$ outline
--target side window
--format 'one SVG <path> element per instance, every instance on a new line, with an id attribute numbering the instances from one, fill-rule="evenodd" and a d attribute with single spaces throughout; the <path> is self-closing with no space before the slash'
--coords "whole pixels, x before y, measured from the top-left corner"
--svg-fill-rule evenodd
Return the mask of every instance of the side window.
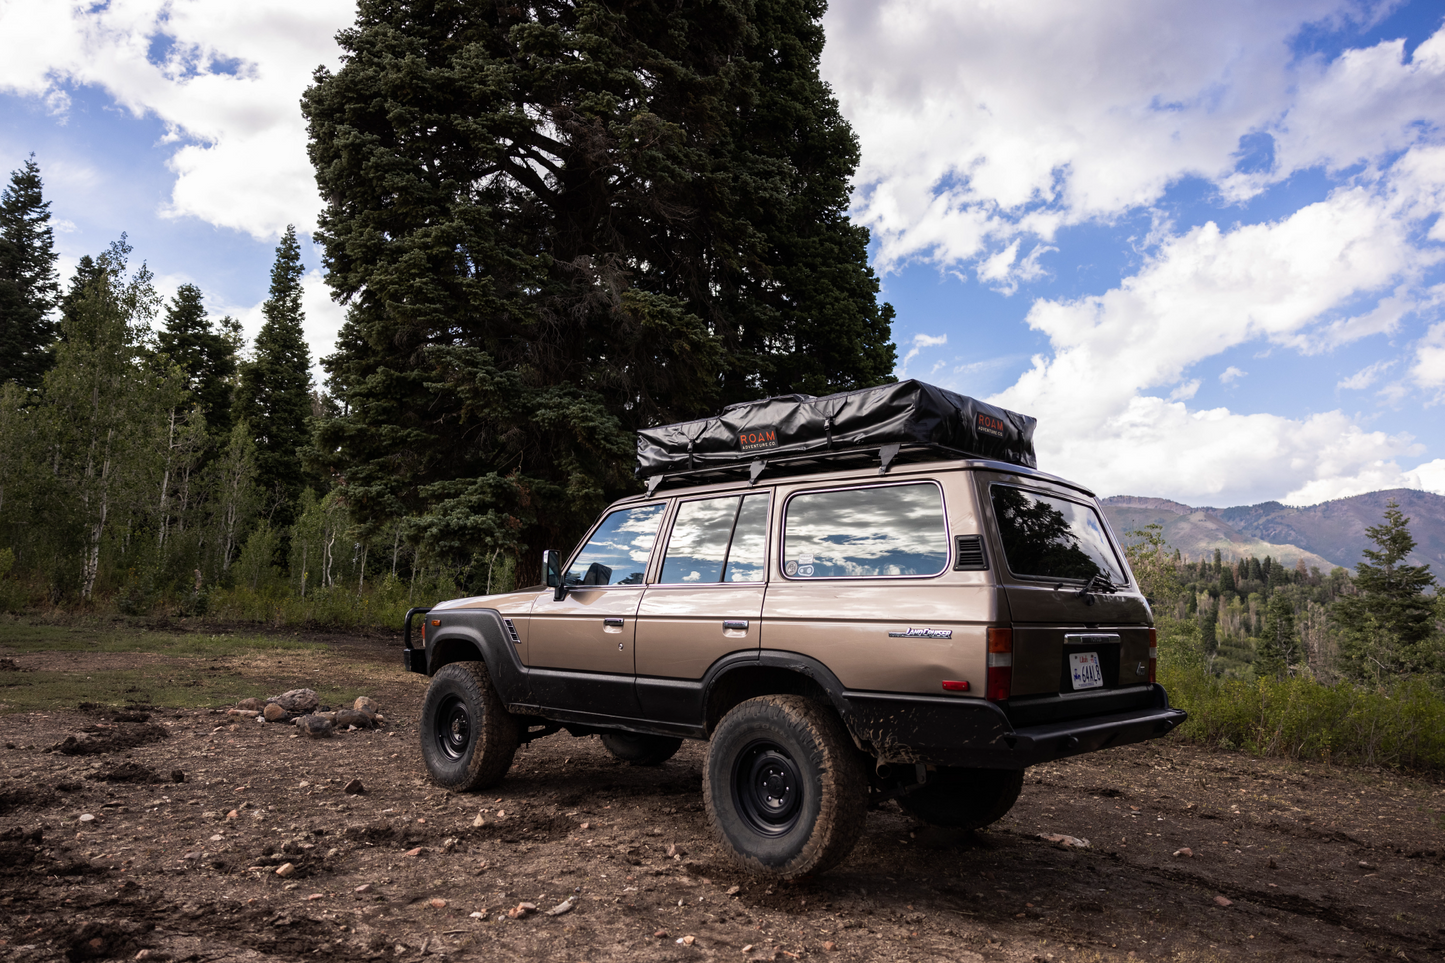
<path id="1" fill-rule="evenodd" d="M 611 512 L 592 536 L 564 575 L 564 583 L 570 586 L 596 586 L 641 584 L 656 537 L 657 529 L 665 507 L 663 502 Z"/>
<path id="2" fill-rule="evenodd" d="M 728 558 L 724 582 L 759 582 L 765 580 L 769 496 L 765 494 L 754 494 L 744 498 L 739 513 Z"/>
<path id="3" fill-rule="evenodd" d="M 797 494 L 788 502 L 784 524 L 783 573 L 791 578 L 841 578 L 923 576 L 939 575 L 947 566 L 949 544 L 940 489 L 932 482 Z"/>
<path id="4" fill-rule="evenodd" d="M 700 584 L 764 580 L 768 495 L 755 494 L 744 497 L 732 496 L 684 502 L 680 506 L 670 535 L 659 581 L 664 584 Z"/>
<path id="5" fill-rule="evenodd" d="M 1087 580 L 1101 574 L 1118 585 L 1126 582 L 1101 521 L 1094 509 L 1072 501 L 1001 485 L 993 485 L 991 494 L 1001 542 L 1009 569 L 1013 574 L 1025 577 Z"/>

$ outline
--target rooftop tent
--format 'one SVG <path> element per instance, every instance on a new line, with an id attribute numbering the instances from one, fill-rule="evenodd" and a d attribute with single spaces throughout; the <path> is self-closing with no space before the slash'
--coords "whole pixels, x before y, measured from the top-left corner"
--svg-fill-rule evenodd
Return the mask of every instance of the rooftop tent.
<path id="1" fill-rule="evenodd" d="M 715 417 L 645 429 L 638 433 L 638 478 L 664 474 L 740 470 L 760 460 L 815 463 L 814 470 L 870 452 L 880 453 L 885 465 L 901 451 L 905 458 L 977 457 L 1034 468 L 1036 463 L 1032 440 L 1036 419 L 915 380 L 820 397 L 797 394 L 732 405 Z"/>

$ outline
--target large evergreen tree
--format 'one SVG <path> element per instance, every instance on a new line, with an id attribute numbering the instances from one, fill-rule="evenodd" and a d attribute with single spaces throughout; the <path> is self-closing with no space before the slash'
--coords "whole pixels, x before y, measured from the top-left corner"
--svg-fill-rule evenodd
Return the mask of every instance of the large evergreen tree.
<path id="1" fill-rule="evenodd" d="M 790 390 L 829 391 L 886 382 L 893 366 L 889 307 L 876 304 L 877 283 L 866 263 L 867 232 L 848 223 L 845 208 L 858 145 L 819 74 L 822 2 L 747 0 L 661 5 L 645 0 L 548 0 L 523 6 L 466 0 L 361 0 L 356 26 L 339 35 L 347 56 L 339 72 L 320 71 L 303 101 L 324 209 L 320 232 L 330 284 L 351 309 L 336 352 L 325 363 L 345 410 L 319 432 L 315 461 L 343 477 L 349 509 L 371 530 L 410 516 L 412 536 L 459 561 L 500 548 L 519 551 L 519 577 L 537 578 L 537 548 L 566 545 L 604 500 L 631 485 L 632 431 L 643 425 L 701 415 L 724 403 Z"/>
<path id="2" fill-rule="evenodd" d="M 234 414 L 250 426 L 256 448 L 257 484 L 266 503 L 275 510 L 271 516 L 278 525 L 291 524 L 304 481 L 299 451 L 309 438 L 307 424 L 311 414 L 310 352 L 304 337 L 301 282 L 304 272 L 294 226 L 289 225 L 276 251 L 268 300 L 263 305 L 264 322 L 256 339 L 252 358 L 241 367 Z"/>
<path id="3" fill-rule="evenodd" d="M 1384 524 L 1365 530 L 1377 548 L 1363 551 L 1366 561 L 1356 565 L 1355 594 L 1341 596 L 1334 604 L 1332 619 L 1343 629 L 1342 654 L 1349 669 L 1358 678 L 1379 679 L 1401 673 L 1427 671 L 1434 668 L 1430 640 L 1435 628 L 1432 600 L 1424 593 L 1436 582 L 1427 565 L 1414 566 L 1401 564 L 1417 545 L 1409 530 L 1409 522 L 1394 499 L 1387 503 Z"/>
<path id="4" fill-rule="evenodd" d="M 163 330 L 158 334 L 159 348 L 185 373 L 188 389 L 204 414 L 209 432 L 219 445 L 229 438 L 232 424 L 231 405 L 237 362 L 236 322 L 228 317 L 223 319 L 218 332 L 205 309 L 201 290 L 193 284 L 183 284 L 177 291 L 166 311 Z"/>
<path id="5" fill-rule="evenodd" d="M 12 380 L 28 387 L 38 387 L 42 376 L 53 360 L 48 350 L 54 340 L 55 326 L 50 316 L 60 294 L 48 201 L 44 201 L 39 168 L 32 155 L 19 170 L 14 171 L 9 185 L 0 194 L 0 383 Z"/>

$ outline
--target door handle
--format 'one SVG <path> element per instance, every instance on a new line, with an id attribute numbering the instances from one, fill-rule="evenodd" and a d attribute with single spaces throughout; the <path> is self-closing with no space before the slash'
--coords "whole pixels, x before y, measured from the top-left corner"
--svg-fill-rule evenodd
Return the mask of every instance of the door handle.
<path id="1" fill-rule="evenodd" d="M 624 619 L 619 617 L 608 617 L 603 620 L 604 627 L 616 628 L 620 628 L 624 626 Z"/>
<path id="2" fill-rule="evenodd" d="M 729 630 L 746 631 L 750 623 L 746 620 L 723 620 L 722 626 L 725 631 Z"/>

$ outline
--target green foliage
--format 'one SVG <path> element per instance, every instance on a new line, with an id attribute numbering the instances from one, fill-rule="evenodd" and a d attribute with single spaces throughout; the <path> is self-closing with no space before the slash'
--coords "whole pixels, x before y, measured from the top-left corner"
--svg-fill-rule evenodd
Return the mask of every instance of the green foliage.
<path id="1" fill-rule="evenodd" d="M 49 352 L 56 328 L 50 317 L 60 295 L 48 201 L 44 200 L 39 169 L 32 156 L 13 174 L 10 183 L 0 194 L 0 383 L 14 381 L 25 387 L 37 388 L 52 359 Z"/>
<path id="2" fill-rule="evenodd" d="M 310 441 L 308 423 L 312 414 L 311 397 L 310 352 L 304 337 L 301 282 L 304 272 L 294 226 L 289 226 L 278 247 L 272 271 L 269 297 L 263 305 L 264 322 L 256 340 L 252 359 L 241 366 L 239 384 L 235 393 L 235 418 L 248 424 L 256 451 L 257 487 L 272 510 L 275 523 L 285 525 L 293 520 L 296 503 L 305 484 L 299 450 Z"/>
<path id="3" fill-rule="evenodd" d="M 1391 691 L 1363 687 L 1347 682 L 1324 684 L 1309 676 L 1265 677 L 1255 682 L 1221 678 L 1197 667 L 1160 664 L 1160 681 L 1170 694 L 1171 704 L 1188 711 L 1190 718 L 1177 732 L 1179 738 L 1216 747 L 1300 759 L 1445 771 L 1445 698 L 1420 682 L 1409 682 Z"/>
<path id="4" fill-rule="evenodd" d="M 1286 592 L 1276 592 L 1268 602 L 1259 637 L 1256 660 L 1256 671 L 1261 675 L 1282 676 L 1293 671 L 1301 660 L 1301 647 L 1295 624 L 1295 611 L 1293 599 Z"/>
<path id="5" fill-rule="evenodd" d="M 237 367 L 237 352 L 239 344 L 239 324 L 229 317 L 222 319 L 220 332 L 215 329 L 202 303 L 202 293 L 196 285 L 184 284 L 178 290 L 166 312 L 164 328 L 158 335 L 158 347 L 185 375 L 187 389 L 203 415 L 213 438 L 223 445 L 230 434 L 232 425 L 232 394 Z"/>
<path id="6" fill-rule="evenodd" d="M 1347 670 L 1354 678 L 1379 680 L 1401 674 L 1433 674 L 1445 669 L 1437 660 L 1434 602 L 1424 593 L 1436 583 L 1427 565 L 1413 566 L 1400 564 L 1416 545 L 1397 503 L 1392 499 L 1387 506 L 1384 524 L 1366 529 L 1377 548 L 1363 552 L 1369 562 L 1359 562 L 1354 580 L 1355 593 L 1342 596 L 1335 605 L 1334 618 L 1342 631 L 1342 653 Z"/>
<path id="7" fill-rule="evenodd" d="M 867 233 L 845 217 L 857 143 L 818 73 L 822 4 L 770 1 L 672 5 L 549 1 L 525 6 L 362 0 L 355 25 L 338 38 L 348 56 L 335 74 L 323 68 L 303 99 L 319 186 L 328 203 L 320 224 L 329 284 L 351 306 L 336 353 L 324 362 L 344 411 L 321 427 L 309 463 L 345 479 L 344 497 L 364 543 L 406 521 L 406 532 L 477 585 L 497 550 L 515 557 L 518 579 L 535 581 L 539 549 L 569 546 L 602 504 L 634 485 L 625 468 L 636 427 L 701 415 L 723 403 L 796 389 L 820 392 L 886 382 L 894 360 L 887 305 L 880 309 L 866 257 Z"/>

